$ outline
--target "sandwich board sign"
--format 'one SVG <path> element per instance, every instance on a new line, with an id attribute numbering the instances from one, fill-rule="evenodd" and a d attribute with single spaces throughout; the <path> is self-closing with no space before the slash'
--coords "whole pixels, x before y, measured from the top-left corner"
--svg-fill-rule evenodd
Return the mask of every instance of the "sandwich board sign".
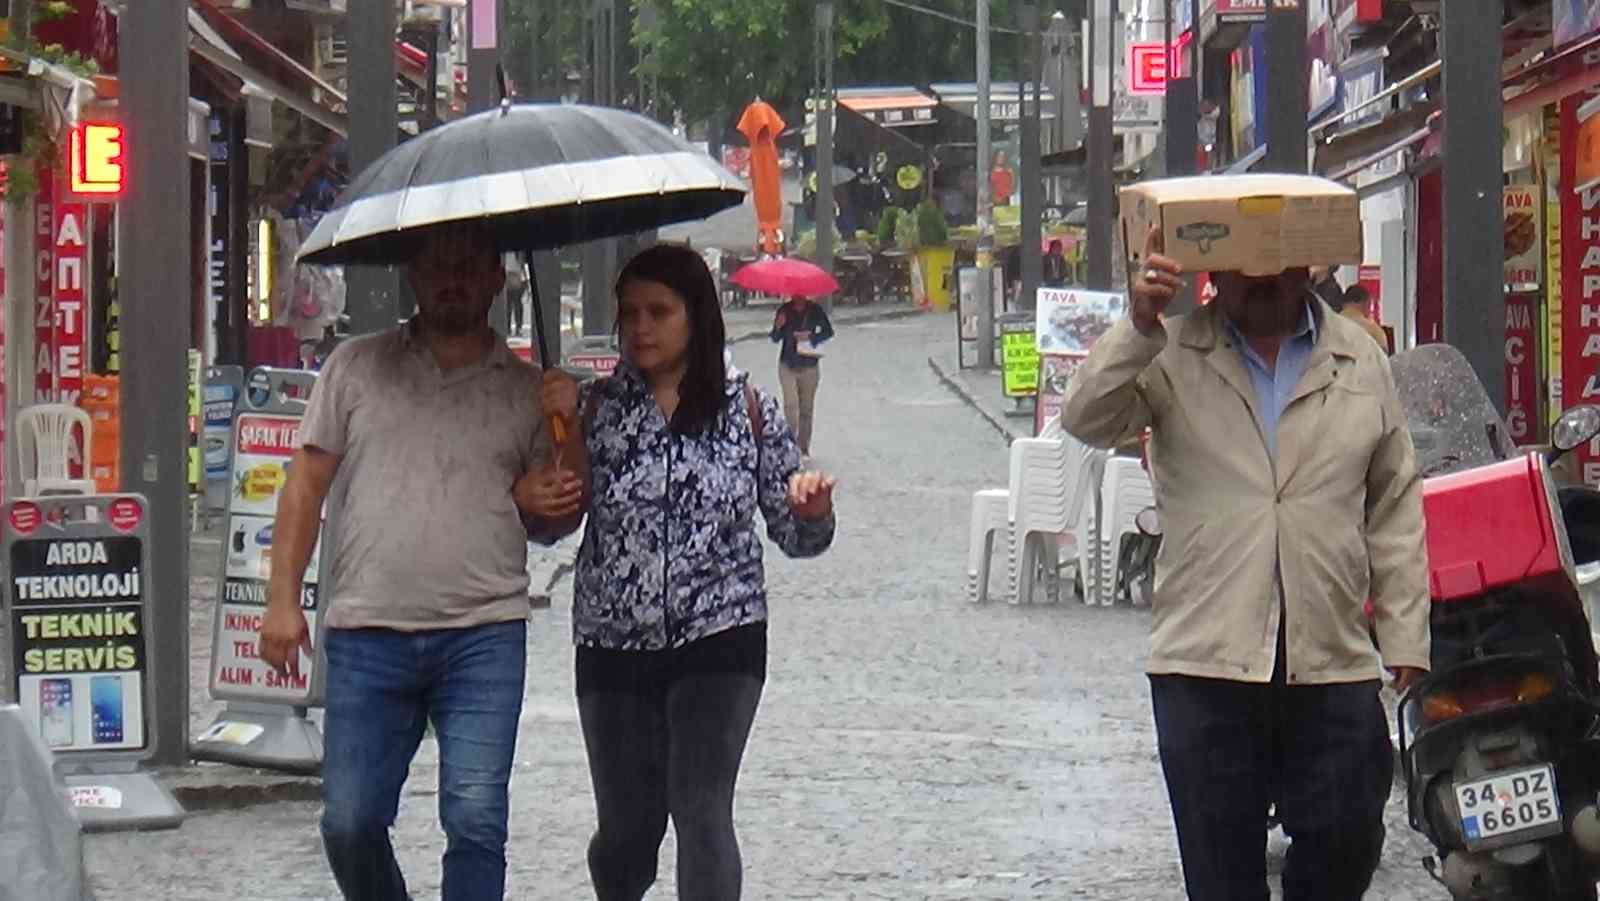
<path id="1" fill-rule="evenodd" d="M 277 507 L 298 442 L 299 426 L 316 376 L 308 371 L 259 368 L 252 373 L 238 405 L 233 434 L 233 456 L 224 550 L 213 622 L 209 686 L 212 697 L 226 702 L 225 710 L 191 745 L 194 758 L 293 772 L 315 773 L 321 769 L 323 736 L 306 716 L 307 709 L 321 704 L 323 659 L 320 636 L 321 539 L 317 542 L 301 588 L 301 605 L 314 636 L 315 655 L 301 654 L 298 676 L 283 677 L 257 657 L 260 626 L 266 611 Z"/>
<path id="2" fill-rule="evenodd" d="M 18 498 L 7 504 L 2 547 L 8 576 L 1 596 L 10 647 L 3 656 L 6 689 L 54 756 L 85 829 L 143 829 L 176 827 L 185 811 L 143 767 L 157 748 L 153 710 L 160 704 L 150 661 L 163 650 L 150 634 L 155 622 L 148 534 L 147 500 L 138 494 Z"/>

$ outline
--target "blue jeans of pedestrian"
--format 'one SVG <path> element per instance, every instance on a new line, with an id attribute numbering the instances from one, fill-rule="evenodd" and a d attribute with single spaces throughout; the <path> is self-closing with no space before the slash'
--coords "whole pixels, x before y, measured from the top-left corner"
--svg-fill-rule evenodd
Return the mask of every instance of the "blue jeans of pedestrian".
<path id="1" fill-rule="evenodd" d="M 389 838 L 403 784 L 427 723 L 431 720 L 439 747 L 439 816 L 447 841 L 443 862 L 442 901 L 501 901 L 504 895 L 509 781 L 524 690 L 527 624 L 517 621 L 468 628 L 407 633 L 380 629 L 328 629 L 325 641 L 328 664 L 323 774 L 324 806 L 321 828 L 326 854 L 338 885 L 347 901 L 406 901 L 409 896 Z"/>

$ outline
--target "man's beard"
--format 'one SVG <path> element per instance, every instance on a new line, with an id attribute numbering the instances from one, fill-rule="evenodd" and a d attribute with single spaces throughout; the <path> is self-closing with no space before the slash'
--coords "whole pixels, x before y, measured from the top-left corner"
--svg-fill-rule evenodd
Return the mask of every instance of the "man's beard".
<path id="1" fill-rule="evenodd" d="M 424 328 L 433 334 L 443 337 L 460 337 L 472 334 L 481 330 L 487 326 L 488 305 L 444 303 L 443 304 L 423 306 L 419 308 L 419 315 Z"/>
<path id="2" fill-rule="evenodd" d="M 1304 302 L 1284 299 L 1275 281 L 1249 285 L 1241 301 L 1232 312 L 1231 318 L 1241 334 L 1248 338 L 1261 339 L 1282 337 L 1291 333 L 1304 314 Z"/>

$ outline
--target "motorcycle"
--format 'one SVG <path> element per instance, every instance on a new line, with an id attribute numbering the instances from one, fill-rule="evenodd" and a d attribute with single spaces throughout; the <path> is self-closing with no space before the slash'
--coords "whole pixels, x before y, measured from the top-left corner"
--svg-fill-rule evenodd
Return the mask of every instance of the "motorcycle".
<path id="1" fill-rule="evenodd" d="M 1391 363 L 1422 473 L 1430 584 L 1431 671 L 1402 695 L 1396 716 L 1410 827 L 1427 837 L 1437 853 L 1423 864 L 1456 901 L 1595 901 L 1600 868 L 1600 680 L 1589 616 L 1579 589 L 1578 572 L 1600 563 L 1600 493 L 1586 487 L 1557 487 L 1549 469 L 1554 460 L 1600 436 L 1600 408 L 1582 405 L 1565 411 L 1553 431 L 1553 451 L 1520 453 L 1509 445 L 1509 432 L 1461 353 L 1445 345 L 1430 345 L 1397 355 Z"/>

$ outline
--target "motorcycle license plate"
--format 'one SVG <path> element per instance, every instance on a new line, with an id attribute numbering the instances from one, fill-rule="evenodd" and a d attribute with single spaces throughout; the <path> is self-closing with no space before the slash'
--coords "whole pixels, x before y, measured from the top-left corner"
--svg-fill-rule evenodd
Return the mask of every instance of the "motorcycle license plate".
<path id="1" fill-rule="evenodd" d="M 1559 829 L 1561 813 L 1555 785 L 1554 766 L 1545 765 L 1524 769 L 1503 771 L 1483 779 L 1456 785 L 1455 790 L 1464 833 L 1468 842 L 1474 845 L 1536 830 L 1542 833 L 1552 832 L 1547 827 L 1553 824 Z"/>

